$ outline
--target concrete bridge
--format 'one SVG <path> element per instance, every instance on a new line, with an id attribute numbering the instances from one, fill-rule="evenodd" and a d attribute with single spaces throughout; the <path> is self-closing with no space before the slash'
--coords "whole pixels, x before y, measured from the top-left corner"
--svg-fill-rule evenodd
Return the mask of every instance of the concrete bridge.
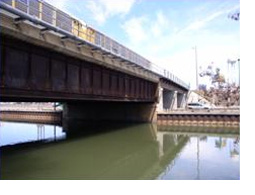
<path id="1" fill-rule="evenodd" d="M 73 17 L 44 2 L 33 0 L 4 0 L 0 2 L 1 13 L 1 40 L 0 44 L 1 52 L 1 77 L 0 81 L 1 101 L 55 101 L 64 102 L 64 118 L 71 119 L 100 120 L 139 121 L 154 121 L 156 110 L 170 110 L 184 106 L 189 86 L 167 70 L 161 68 L 105 35 L 84 24 Z"/>

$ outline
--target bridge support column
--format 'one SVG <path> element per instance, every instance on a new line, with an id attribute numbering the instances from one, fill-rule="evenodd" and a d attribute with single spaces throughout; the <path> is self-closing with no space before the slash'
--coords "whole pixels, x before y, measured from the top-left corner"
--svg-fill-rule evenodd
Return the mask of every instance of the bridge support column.
<path id="1" fill-rule="evenodd" d="M 161 87 L 159 87 L 159 92 L 158 97 L 159 101 L 157 105 L 157 110 L 158 112 L 162 112 L 163 110 L 163 93 L 164 89 Z"/>
<path id="2" fill-rule="evenodd" d="M 173 91 L 161 88 L 160 87 L 159 94 L 159 102 L 157 107 L 157 111 L 160 112 L 168 112 L 172 110 L 177 109 L 178 105 L 177 104 L 177 91 Z"/>
<path id="3" fill-rule="evenodd" d="M 184 93 L 183 100 L 182 101 L 181 108 L 185 108 L 187 103 L 187 95 L 188 94 Z"/>
<path id="4" fill-rule="evenodd" d="M 177 101 L 177 91 L 174 91 L 172 92 L 173 94 L 171 108 L 171 110 L 176 110 L 178 108 Z"/>
<path id="5" fill-rule="evenodd" d="M 174 102 L 174 91 L 166 90 L 164 90 L 163 95 L 163 108 L 165 112 L 169 112 L 172 108 L 172 106 Z"/>
<path id="6" fill-rule="evenodd" d="M 72 103 L 64 103 L 63 116 L 63 120 L 82 120 L 85 122 L 110 121 L 123 122 L 156 122 L 157 117 L 156 114 L 156 103 L 138 102 L 106 102 L 92 101 L 90 102 L 83 103 L 78 102 Z"/>
<path id="7" fill-rule="evenodd" d="M 186 100 L 187 98 L 185 93 L 177 93 L 177 108 L 184 108 L 186 103 Z"/>

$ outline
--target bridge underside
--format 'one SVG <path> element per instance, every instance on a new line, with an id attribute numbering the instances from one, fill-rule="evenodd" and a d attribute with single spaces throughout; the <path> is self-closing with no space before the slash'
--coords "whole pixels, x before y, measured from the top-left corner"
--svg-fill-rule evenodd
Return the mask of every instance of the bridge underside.
<path id="1" fill-rule="evenodd" d="M 2 100 L 15 100 L 20 101 L 21 99 L 34 100 L 59 100 L 63 101 L 78 100 L 95 100 L 126 101 L 155 102 L 156 98 L 157 84 L 146 80 L 100 66 L 89 62 L 84 61 L 55 52 L 21 41 L 9 37 L 1 36 L 2 40 L 0 44 L 1 48 L 1 96 Z"/>
<path id="2" fill-rule="evenodd" d="M 57 101 L 66 103 L 64 117 L 69 119 L 82 118 L 89 120 L 102 120 L 151 121 L 153 117 L 153 112 L 155 112 L 155 103 L 157 100 L 157 90 L 158 84 L 150 81 L 117 71 L 89 62 L 71 57 L 18 40 L 8 36 L 1 35 L 2 42 L 0 42 L 1 54 L 1 79 L 0 83 L 1 97 L 1 101 L 14 101 L 18 102 L 25 101 Z"/>
<path id="3" fill-rule="evenodd" d="M 80 103 L 76 102 L 68 103 L 64 104 L 64 108 L 63 117 L 68 120 L 81 120 L 85 122 L 94 122 L 98 121 L 102 122 L 105 121 L 138 122 L 156 122 L 157 117 L 156 112 L 156 103 L 134 102 L 98 102 L 88 101 Z"/>

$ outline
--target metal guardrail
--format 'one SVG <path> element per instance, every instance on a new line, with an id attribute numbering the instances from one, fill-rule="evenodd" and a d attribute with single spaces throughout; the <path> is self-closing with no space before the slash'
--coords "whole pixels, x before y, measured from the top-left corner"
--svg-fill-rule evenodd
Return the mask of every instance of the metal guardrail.
<path id="1" fill-rule="evenodd" d="M 73 39 L 79 42 L 79 45 L 88 45 L 92 46 L 96 50 L 103 50 L 108 54 L 113 55 L 119 57 L 124 60 L 135 64 L 145 69 L 157 74 L 163 78 L 170 80 L 187 89 L 190 89 L 189 85 L 188 85 L 173 74 L 167 70 L 160 67 L 156 65 L 112 39 L 100 32 L 69 15 L 49 4 L 43 1 L 39 0 L 1 0 L 0 4 L 0 8 L 10 12 L 24 19 L 26 19 L 36 24 L 46 27 L 46 31 L 48 29 L 59 33 L 66 37 Z"/>

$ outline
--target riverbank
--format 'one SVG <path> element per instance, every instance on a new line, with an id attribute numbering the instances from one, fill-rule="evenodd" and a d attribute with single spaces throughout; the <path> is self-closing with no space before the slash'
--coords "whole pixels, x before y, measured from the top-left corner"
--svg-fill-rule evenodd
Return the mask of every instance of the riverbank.
<path id="1" fill-rule="evenodd" d="M 216 113 L 200 112 L 175 112 L 171 113 L 157 113 L 157 124 L 163 126 L 205 126 L 236 127 L 240 127 L 240 114 L 235 112 L 234 113 L 226 112 L 225 113 L 221 112 Z M 5 121 L 28 122 L 42 123 L 53 124 L 62 124 L 62 111 L 24 111 L 4 110 L 0 110 L 0 120 Z"/>
<path id="2" fill-rule="evenodd" d="M 62 111 L 23 111 L 5 110 L 1 110 L 0 113 L 0 120 L 5 121 L 25 122 L 39 123 L 54 124 L 61 124 L 62 120 Z"/>
<path id="3" fill-rule="evenodd" d="M 174 126 L 212 126 L 231 127 L 239 127 L 240 125 L 240 115 L 239 113 L 219 112 L 209 113 L 211 112 L 180 112 L 178 113 L 158 113 L 157 118 L 157 124 L 159 125 Z"/>

